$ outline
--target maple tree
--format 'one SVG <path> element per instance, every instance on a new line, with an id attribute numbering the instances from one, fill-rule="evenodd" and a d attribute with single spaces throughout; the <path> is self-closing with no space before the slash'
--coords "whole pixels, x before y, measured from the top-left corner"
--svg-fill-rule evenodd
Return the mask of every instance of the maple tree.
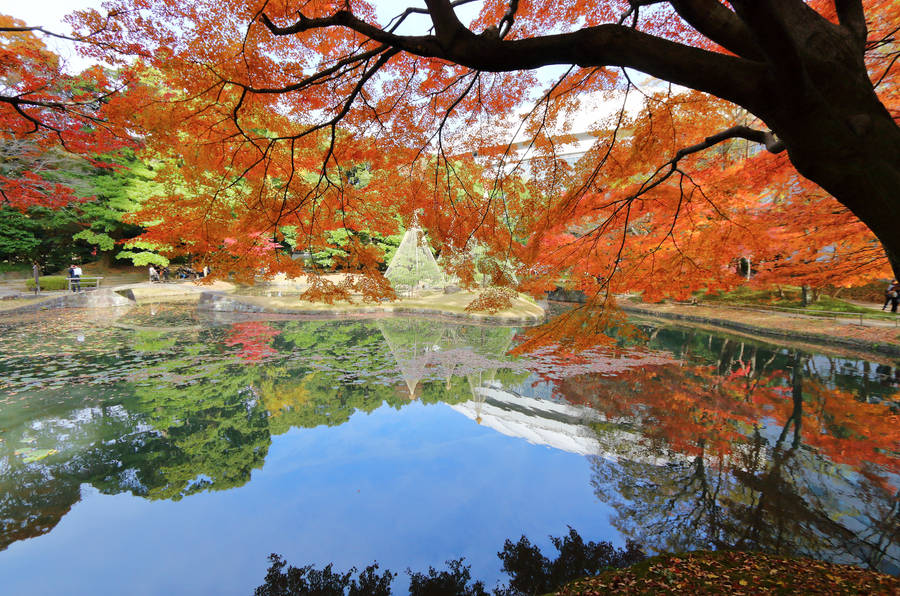
<path id="1" fill-rule="evenodd" d="M 123 111 L 133 110 L 136 94 L 126 94 L 131 78 L 125 70 L 115 74 L 97 64 L 75 75 L 69 73 L 63 60 L 44 43 L 44 37 L 51 36 L 78 42 L 82 40 L 50 32 L 40 27 L 28 27 L 25 22 L 0 14 L 0 153 L 2 160 L 0 171 L 0 199 L 4 205 L 22 210 L 35 205 L 56 208 L 91 198 L 78 192 L 66 178 L 70 171 L 98 166 L 107 168 L 113 165 L 101 159 L 100 155 L 135 143 L 133 137 L 127 133 Z"/>
<path id="2" fill-rule="evenodd" d="M 723 2 L 716 0 L 618 0 L 596 3 L 484 2 L 466 25 L 458 15 L 468 1 L 431 0 L 380 25 L 373 4 L 252 0 L 216 2 L 114 0 L 104 10 L 79 12 L 72 37 L 88 55 L 105 60 L 146 85 L 126 99 L 120 92 L 104 96 L 102 117 L 56 97 L 4 103 L 18 128 L 72 143 L 50 124 L 58 114 L 90 126 L 93 135 L 126 130 L 155 155 L 174 156 L 157 176 L 164 188 L 130 220 L 148 228 L 140 240 L 171 255 L 197 255 L 216 272 L 249 280 L 261 270 L 299 274 L 301 267 L 279 248 L 286 243 L 316 255 L 333 250 L 329 241 L 338 230 L 351 232 L 336 265 L 375 277 L 384 260 L 380 246 L 355 234 L 389 236 L 417 210 L 446 269 L 468 287 L 482 274 L 493 283 L 537 294 L 563 283 L 603 299 L 619 291 L 642 291 L 646 300 L 688 296 L 698 288 L 727 289 L 742 281 L 733 272 L 736 259 L 748 259 L 759 281 L 843 286 L 898 270 L 895 227 L 900 221 L 894 190 L 898 185 L 896 5 L 882 0 Z M 576 114 L 596 96 L 622 102 L 623 109 L 593 127 L 599 142 L 573 170 L 557 155 Z M 516 119 L 534 154 L 527 165 L 512 162 L 510 145 L 498 144 Z M 686 92 L 645 90 L 635 85 L 626 67 L 690 88 Z M 358 284 L 372 300 L 390 296 L 382 282 Z M 331 285 L 316 290 L 322 299 L 341 298 L 349 289 Z M 624 109 L 628 95 L 643 94 L 643 109 L 635 114 Z M 535 68 L 557 65 L 553 82 Z M 94 89 L 111 87 L 96 68 Z M 527 102 L 535 104 L 524 116 L 516 116 Z"/>
<path id="3" fill-rule="evenodd" d="M 425 8 L 410 7 L 389 22 L 379 25 L 373 5 L 362 2 L 282 2 L 235 0 L 210 4 L 173 0 L 154 2 L 118 0 L 108 4 L 108 17 L 89 10 L 78 17 L 83 36 L 91 31 L 95 54 L 114 60 L 122 53 L 135 55 L 162 76 L 172 100 L 139 116 L 160 144 L 181 148 L 194 197 L 166 197 L 151 208 L 174 217 L 147 235 L 172 246 L 184 241 L 228 270 L 254 250 L 261 235 L 279 239 L 281 226 L 293 226 L 313 249 L 329 230 L 340 228 L 395 232 L 397 214 L 408 217 L 417 206 L 427 209 L 422 222 L 443 252 L 466 251 L 479 242 L 518 260 L 528 274 L 540 269 L 549 246 L 564 255 L 574 281 L 590 291 L 621 277 L 640 280 L 665 272 L 677 280 L 663 289 L 651 280 L 642 287 L 649 296 L 685 294 L 703 273 L 712 285 L 726 283 L 718 265 L 680 248 L 679 242 L 711 227 L 719 242 L 705 244 L 708 253 L 733 244 L 728 202 L 751 182 L 734 175 L 715 194 L 693 177 L 692 168 L 707 172 L 709 148 L 741 138 L 790 157 L 777 162 L 759 160 L 752 166 L 793 173 L 792 185 L 818 185 L 838 201 L 841 226 L 860 220 L 881 242 L 896 273 L 900 268 L 897 241 L 900 131 L 896 124 L 896 3 L 876 0 L 788 1 L 642 0 L 599 2 L 486 2 L 467 26 L 456 15 L 466 1 L 428 0 Z M 648 98 L 646 112 L 688 122 L 672 142 L 657 131 L 658 118 L 626 122 L 624 111 L 606 125 L 612 136 L 598 146 L 594 163 L 582 177 L 568 175 L 553 156 L 549 122 L 567 120 L 583 95 L 633 88 L 626 71 L 614 67 L 628 67 L 698 91 L 695 95 Z M 503 117 L 514 112 L 543 82 L 533 68 L 558 64 L 568 69 L 543 92 L 522 126 L 546 160 L 527 184 L 461 161 L 472 148 L 492 146 L 507 127 Z M 767 257 L 774 272 L 788 254 L 820 271 L 830 255 L 852 254 L 876 263 L 870 236 L 846 250 L 823 236 L 804 237 L 816 253 L 803 258 L 783 235 L 784 249 Z M 825 201 L 790 201 L 791 208 L 770 209 L 748 191 L 742 197 L 745 214 L 767 215 L 785 228 L 797 223 L 792 215 L 814 222 L 836 208 Z M 527 287 L 539 292 L 564 270 L 551 266 L 551 271 Z M 374 174 L 365 185 L 354 184 L 348 174 L 362 166 Z M 239 238 L 227 255 L 217 256 L 224 237 Z M 365 267 L 376 256 L 362 248 L 353 256 Z M 749 248 L 764 257 L 768 237 Z M 412 35 L 418 17 L 428 31 Z M 727 257 L 736 259 L 746 247 L 735 247 Z M 621 186 L 610 186 L 617 165 Z M 635 127 L 627 143 L 623 123 Z M 535 233 L 544 240 L 521 247 Z M 717 97 L 732 110 L 711 105 Z M 883 260 L 868 271 L 884 271 Z"/>

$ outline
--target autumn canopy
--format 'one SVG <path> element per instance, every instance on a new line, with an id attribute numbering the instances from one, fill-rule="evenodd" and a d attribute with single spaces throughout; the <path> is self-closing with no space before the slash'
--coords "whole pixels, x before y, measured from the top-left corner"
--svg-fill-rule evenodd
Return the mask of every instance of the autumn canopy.
<path id="1" fill-rule="evenodd" d="M 891 0 L 606 0 L 428 0 L 392 10 L 361 1 L 223 0 L 108 0 L 103 10 L 75 13 L 69 43 L 108 66 L 70 77 L 43 44 L 48 34 L 6 17 L 3 24 L 1 122 L 4 144 L 20 143 L 24 153 L 55 146 L 93 158 L 126 145 L 155 162 L 159 190 L 131 217 L 145 228 L 141 240 L 167 255 L 198 254 L 215 270 L 249 278 L 259 271 L 298 273 L 284 246 L 314 253 L 338 229 L 349 238 L 338 266 L 374 274 L 385 258 L 372 236 L 398 233 L 417 211 L 445 270 L 467 285 L 482 273 L 494 283 L 537 294 L 564 283 L 601 298 L 621 291 L 642 291 L 649 300 L 741 284 L 736 263 L 749 263 L 758 281 L 844 286 L 900 274 L 900 142 L 897 76 L 899 5 Z M 71 200 L 24 160 L 14 175 L 0 177 L 2 200 L 17 207 Z M 593 148 L 574 164 L 563 159 L 564 148 L 582 131 L 597 137 Z M 511 141 L 526 141 L 526 151 L 512 152 Z"/>

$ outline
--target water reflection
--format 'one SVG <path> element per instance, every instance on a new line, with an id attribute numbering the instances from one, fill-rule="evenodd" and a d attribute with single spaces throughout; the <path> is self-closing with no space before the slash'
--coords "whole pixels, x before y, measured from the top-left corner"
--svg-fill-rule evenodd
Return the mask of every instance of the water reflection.
<path id="1" fill-rule="evenodd" d="M 182 308 L 136 308 L 107 325 L 72 314 L 0 324 L 0 548 L 51 531 L 79 500 L 85 483 L 105 494 L 129 493 L 148 500 L 179 500 L 194 494 L 243 486 L 264 463 L 274 439 L 293 428 L 333 427 L 346 423 L 355 412 L 371 412 L 385 405 L 398 410 L 411 403 L 447 403 L 453 411 L 501 434 L 591 458 L 596 498 L 614 508 L 614 524 L 621 534 L 660 551 L 711 548 L 757 549 L 861 564 L 895 573 L 900 571 L 898 544 L 898 370 L 889 364 L 811 354 L 694 331 L 648 327 L 643 345 L 624 340 L 616 347 L 575 356 L 546 351 L 514 359 L 506 354 L 515 341 L 515 329 L 470 326 L 432 320 L 392 319 L 341 321 L 208 321 Z"/>
<path id="2" fill-rule="evenodd" d="M 567 379 L 560 384 L 560 392 L 606 417 L 606 423 L 596 426 L 599 440 L 613 450 L 624 447 L 614 429 L 621 425 L 640 429 L 645 457 L 593 458 L 593 482 L 598 498 L 614 506 L 618 514 L 614 522 L 623 533 L 654 549 L 671 551 L 730 548 L 809 556 L 898 573 L 898 429 L 896 386 L 883 382 L 884 368 L 872 374 L 869 364 L 805 354 L 795 350 L 771 351 L 750 343 L 686 332 L 666 331 L 654 344 L 666 347 L 685 359 L 678 365 L 648 366 L 607 379 L 591 376 Z"/>
<path id="3" fill-rule="evenodd" d="M 204 329 L 193 322 L 137 319 L 87 331 L 83 320 L 55 321 L 56 335 L 50 340 L 40 332 L 47 321 L 7 327 L 0 366 L 4 392 L 0 420 L 0 547 L 50 531 L 80 497 L 80 484 L 88 483 L 106 494 L 125 492 L 150 499 L 179 499 L 203 491 L 229 489 L 249 482 L 253 469 L 261 469 L 273 437 L 295 427 L 335 426 L 345 423 L 355 411 L 370 412 L 385 403 L 397 409 L 410 402 L 411 394 L 425 403 L 471 400 L 471 376 L 485 373 L 512 383 L 524 378 L 522 372 L 499 373 L 514 331 L 508 328 L 469 328 L 432 321 L 387 320 L 376 323 L 323 321 L 274 323 L 257 320 Z M 67 347 L 73 334 L 88 333 L 91 348 L 82 353 Z M 58 353 L 57 365 L 39 369 L 34 356 Z M 54 453 L 26 463 L 28 453 L 53 449 Z M 408 393 L 399 389 L 398 367 Z M 439 386 L 415 386 L 440 378 Z"/>

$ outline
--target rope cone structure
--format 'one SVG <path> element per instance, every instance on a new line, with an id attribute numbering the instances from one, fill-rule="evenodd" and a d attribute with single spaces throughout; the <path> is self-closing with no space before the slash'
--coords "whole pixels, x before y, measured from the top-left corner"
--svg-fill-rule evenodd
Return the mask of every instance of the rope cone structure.
<path id="1" fill-rule="evenodd" d="M 434 257 L 424 231 L 420 228 L 417 216 L 406 231 L 397 250 L 386 271 L 385 276 L 397 291 L 405 291 L 411 294 L 418 290 L 429 289 L 441 289 L 445 284 L 445 277 Z"/>

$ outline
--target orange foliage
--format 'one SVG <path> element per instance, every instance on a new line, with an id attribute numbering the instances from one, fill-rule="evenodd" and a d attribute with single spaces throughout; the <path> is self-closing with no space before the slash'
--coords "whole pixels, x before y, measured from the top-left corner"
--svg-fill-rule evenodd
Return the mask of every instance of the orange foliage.
<path id="1" fill-rule="evenodd" d="M 465 311 L 470 312 L 487 312 L 493 314 L 499 311 L 507 309 L 512 306 L 512 300 L 517 297 L 515 291 L 508 288 L 500 287 L 492 287 L 479 292 L 478 296 L 474 299 L 465 307 Z"/>
<path id="2" fill-rule="evenodd" d="M 496 284 L 539 295 L 561 283 L 602 299 L 621 292 L 641 292 L 647 301 L 688 297 L 697 289 L 726 290 L 745 282 L 734 270 L 736 259 L 749 258 L 759 282 L 844 286 L 891 274 L 877 239 L 846 208 L 796 172 L 785 154 L 752 154 L 757 146 L 735 137 L 686 155 L 678 152 L 737 122 L 764 129 L 766 125 L 731 103 L 697 91 L 680 92 L 636 89 L 625 72 L 609 67 L 571 67 L 549 86 L 537 71 L 485 72 L 433 57 L 425 47 L 394 48 L 377 41 L 391 25 L 377 22 L 375 5 L 365 2 L 230 0 L 111 0 L 106 6 L 112 17 L 86 10 L 73 18 L 81 34 L 91 33 L 88 53 L 122 65 L 129 54 L 137 59 L 122 71 L 139 74 L 148 85 L 128 101 L 116 95 L 103 112 L 142 140 L 149 155 L 169 159 L 157 178 L 168 190 L 147 200 L 132 220 L 147 226 L 143 239 L 168 248 L 169 256 L 197 255 L 218 274 L 248 281 L 260 272 L 300 275 L 300 264 L 284 255 L 277 243 L 292 233 L 300 250 L 314 252 L 327 246 L 327 233 L 338 228 L 393 234 L 421 208 L 420 223 L 462 286 L 472 286 L 479 272 Z M 522 2 L 504 39 L 516 40 L 620 21 L 632 5 L 625 0 L 587 5 L 576 0 Z M 866 59 L 881 102 L 895 115 L 899 104 L 892 31 L 897 19 L 896 2 L 866 0 L 870 41 Z M 593 102 L 615 100 L 644 93 L 640 112 L 620 111 L 591 127 L 598 143 L 573 170 L 559 155 L 575 130 L 575 117 Z M 715 53 L 727 52 L 687 24 L 666 2 L 626 15 L 646 34 Z M 352 237 L 342 268 L 365 275 L 361 293 L 376 300 L 391 294 L 376 280 L 382 254 Z M 507 1 L 487 0 L 468 26 L 488 37 L 510 8 Z M 528 163 L 516 161 L 505 142 L 518 119 L 520 138 L 530 139 Z M 350 290 L 322 282 L 309 289 L 307 299 L 347 299 Z M 50 65 L 42 80 L 59 73 L 32 39 L 30 60 Z M 826 18 L 837 19 L 831 2 L 811 3 Z M 98 68 L 90 75 L 99 89 L 111 85 Z M 543 86 L 532 109 L 520 118 L 521 108 Z M 476 246 L 491 257 L 479 264 L 471 256 Z M 363 25 L 332 22 L 335 14 Z M 295 33 L 274 34 L 296 23 Z M 577 334 L 578 324 L 558 327 Z M 10 61 L 22 50 L 7 48 Z M 78 139 L 75 126 L 64 133 Z"/>
<path id="3" fill-rule="evenodd" d="M 712 366 L 686 365 L 649 365 L 629 370 L 610 379 L 594 378 L 563 380 L 563 392 L 571 401 L 584 403 L 601 412 L 609 419 L 637 417 L 645 421 L 641 429 L 650 441 L 661 443 L 676 452 L 691 455 L 711 454 L 726 456 L 740 449 L 753 429 L 766 419 L 771 419 L 773 426 L 802 436 L 803 443 L 820 451 L 834 463 L 845 464 L 862 470 L 874 465 L 880 468 L 876 478 L 900 472 L 900 436 L 896 431 L 900 418 L 884 404 L 866 403 L 850 392 L 828 387 L 819 382 L 803 379 L 802 388 L 792 389 L 792 380 L 786 371 L 749 370 L 748 366 L 735 361 L 718 375 Z M 777 441 L 790 445 L 789 437 L 783 436 Z"/>
<path id="4" fill-rule="evenodd" d="M 102 67 L 94 66 L 77 75 L 67 74 L 61 58 L 48 48 L 34 31 L 28 31 L 23 22 L 5 15 L 0 15 L 0 139 L 3 167 L 0 171 L 0 203 L 22 210 L 35 205 L 57 208 L 90 197 L 79 197 L 71 187 L 53 179 L 67 164 L 61 158 L 65 152 L 88 160 L 91 164 L 102 167 L 111 165 L 97 159 L 96 155 L 135 143 L 124 128 L 124 114 L 132 110 L 140 89 L 128 89 L 130 78 L 127 68 L 114 76 Z"/>

